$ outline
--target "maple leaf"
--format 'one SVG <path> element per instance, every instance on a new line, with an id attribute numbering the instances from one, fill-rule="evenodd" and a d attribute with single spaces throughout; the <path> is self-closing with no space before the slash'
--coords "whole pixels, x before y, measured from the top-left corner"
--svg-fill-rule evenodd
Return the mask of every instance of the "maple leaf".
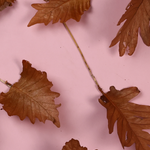
<path id="1" fill-rule="evenodd" d="M 81 17 L 81 16 L 84 12 L 85 11 L 89 9 L 90 5 L 90 0 L 51 0 L 47 3 L 39 4 L 32 4 L 32 7 L 38 10 L 38 11 L 35 15 L 31 20 L 28 25 L 29 26 L 33 25 L 37 23 L 44 23 L 46 25 L 52 21 L 53 19 L 53 23 L 55 23 L 59 21 L 59 19 L 62 24 L 71 18 L 77 21 L 80 21 Z"/>
<path id="2" fill-rule="evenodd" d="M 87 150 L 87 148 L 85 147 L 80 146 L 80 144 L 78 140 L 72 139 L 70 141 L 65 143 L 65 146 L 63 146 L 62 150 Z"/>
<path id="3" fill-rule="evenodd" d="M 37 71 L 35 68 L 31 67 L 31 65 L 28 61 L 24 60 L 22 62 L 23 66 L 23 70 L 21 74 L 21 77 L 18 82 L 14 83 L 10 88 L 10 89 L 7 93 L 3 93 L 3 91 L 0 95 L 0 103 L 3 104 L 3 109 L 7 112 L 9 116 L 15 115 L 19 116 L 21 120 L 25 119 L 26 116 L 28 116 L 31 122 L 35 124 L 35 118 L 38 118 L 40 121 L 45 123 L 46 120 L 51 120 L 58 128 L 60 125 L 58 117 L 59 113 L 57 109 L 60 105 L 60 104 L 55 105 L 54 100 L 54 98 L 58 97 L 60 94 L 52 91 L 49 89 L 54 85 L 49 81 L 48 81 L 46 72 Z"/>
<path id="4" fill-rule="evenodd" d="M 13 4 L 15 0 L 0 0 L 0 11 L 1 11 L 7 7 L 8 6 L 12 6 L 12 2 Z"/>
<path id="5" fill-rule="evenodd" d="M 128 55 L 132 55 L 134 52 L 137 44 L 138 34 L 138 30 L 140 30 L 140 34 L 144 43 L 148 46 L 150 46 L 150 29 L 149 25 L 150 17 L 150 1 L 148 0 L 131 0 L 131 1 L 126 8 L 126 11 L 122 16 L 117 25 L 120 25 L 124 20 L 125 22 L 121 28 L 118 32 L 116 36 L 112 41 L 110 47 L 111 47 L 118 43 L 119 41 L 119 52 L 120 56 L 122 56 L 126 53 L 124 52 L 129 50 Z"/>
<path id="6" fill-rule="evenodd" d="M 145 129 L 150 129 L 150 106 L 136 104 L 129 101 L 133 98 L 138 95 L 140 91 L 139 91 L 137 87 L 131 87 L 120 90 L 121 91 L 114 89 L 116 88 L 112 86 L 111 88 L 110 86 L 110 91 L 103 95 L 99 100 L 99 101 L 107 110 L 107 114 L 109 133 L 111 134 L 113 131 L 114 124 L 117 120 L 117 129 L 119 138 L 121 143 L 123 147 L 128 147 L 135 143 L 136 149 L 139 150 L 149 150 L 150 148 L 150 134 L 142 130 Z"/>

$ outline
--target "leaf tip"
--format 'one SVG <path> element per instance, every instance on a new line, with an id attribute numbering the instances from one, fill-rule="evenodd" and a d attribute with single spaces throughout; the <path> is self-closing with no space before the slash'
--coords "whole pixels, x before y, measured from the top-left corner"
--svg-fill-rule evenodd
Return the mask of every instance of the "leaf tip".
<path id="1" fill-rule="evenodd" d="M 27 26 L 28 27 L 29 27 L 35 24 L 36 23 L 33 23 L 32 19 L 31 19 Z"/>
<path id="2" fill-rule="evenodd" d="M 31 67 L 31 63 L 30 62 L 26 60 L 22 60 L 22 62 L 23 68 L 27 68 L 28 66 Z"/>

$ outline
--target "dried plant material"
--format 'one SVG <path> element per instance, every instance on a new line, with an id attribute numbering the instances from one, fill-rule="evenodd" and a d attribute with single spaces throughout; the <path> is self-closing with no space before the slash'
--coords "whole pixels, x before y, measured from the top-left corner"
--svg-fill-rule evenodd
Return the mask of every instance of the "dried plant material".
<path id="1" fill-rule="evenodd" d="M 118 43 L 119 41 L 119 52 L 120 56 L 123 56 L 125 53 L 125 51 L 129 51 L 128 55 L 132 55 L 134 52 L 137 44 L 138 36 L 138 30 L 140 30 L 140 34 L 144 43 L 148 46 L 150 46 L 150 29 L 149 25 L 150 17 L 150 1 L 148 0 L 131 0 L 131 1 L 126 8 L 126 12 L 123 15 L 119 21 L 117 25 L 120 25 L 124 20 L 125 22 L 114 39 L 112 41 L 110 47 L 111 47 Z"/>
<path id="2" fill-rule="evenodd" d="M 80 146 L 80 144 L 78 140 L 72 139 L 70 141 L 65 143 L 65 146 L 63 146 L 62 150 L 87 150 L 87 148 L 85 147 Z"/>
<path id="3" fill-rule="evenodd" d="M 7 93 L 3 93 L 3 91 L 0 95 L 0 103 L 3 104 L 3 109 L 7 112 L 9 116 L 15 115 L 19 116 L 21 120 L 25 119 L 26 116 L 29 117 L 30 121 L 35 124 L 35 120 L 37 117 L 40 121 L 45 123 L 46 120 L 50 120 L 58 127 L 60 127 L 59 119 L 58 117 L 59 113 L 57 109 L 60 105 L 60 104 L 55 105 L 54 100 L 54 99 L 60 95 L 61 94 L 51 91 L 50 88 L 54 85 L 49 81 L 48 81 L 46 72 L 37 71 L 35 68 L 31 67 L 31 65 L 28 61 L 24 60 L 22 61 L 23 65 L 23 70 L 21 74 L 21 77 L 18 82 L 14 83 L 11 87 L 9 91 Z"/>
<path id="4" fill-rule="evenodd" d="M 0 0 L 0 11 L 1 11 L 7 7 L 10 6 L 12 6 L 12 2 L 13 4 L 15 0 Z"/>
<path id="5" fill-rule="evenodd" d="M 145 129 L 150 129 L 150 106 L 143 105 L 139 105 L 131 102 L 128 102 L 133 98 L 138 95 L 140 91 L 135 87 L 131 87 L 120 90 L 121 91 L 114 89 L 116 88 L 112 86 L 111 88 L 110 86 L 110 91 L 103 95 L 99 100 L 99 101 L 107 110 L 107 114 L 109 133 L 111 134 L 113 131 L 114 124 L 117 120 L 117 129 L 119 138 L 121 143 L 123 147 L 128 147 L 135 143 L 136 149 L 137 150 L 149 150 L 150 148 L 150 134 L 142 130 Z"/>
<path id="6" fill-rule="evenodd" d="M 81 16 L 84 12 L 85 11 L 89 9 L 90 5 L 90 0 L 51 0 L 47 3 L 39 4 L 32 4 L 32 7 L 39 11 L 35 14 L 35 15 L 31 20 L 28 25 L 29 26 L 33 25 L 37 23 L 44 23 L 46 25 L 50 23 L 53 19 L 53 23 L 55 23 L 59 21 L 59 19 L 61 23 L 63 23 L 72 18 L 73 19 L 80 22 Z"/>

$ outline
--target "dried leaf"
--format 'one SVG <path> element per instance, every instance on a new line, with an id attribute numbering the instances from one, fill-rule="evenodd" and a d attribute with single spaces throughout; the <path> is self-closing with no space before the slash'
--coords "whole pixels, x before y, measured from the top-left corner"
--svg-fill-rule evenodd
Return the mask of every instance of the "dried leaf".
<path id="1" fill-rule="evenodd" d="M 126 53 L 124 52 L 129 50 L 128 55 L 132 55 L 134 52 L 137 44 L 138 36 L 138 30 L 140 30 L 140 34 L 144 43 L 148 46 L 150 46 L 150 29 L 149 25 L 150 17 L 150 1 L 148 0 L 131 0 L 131 1 L 126 8 L 126 11 L 121 18 L 118 23 L 119 26 L 124 20 L 125 22 L 119 31 L 116 36 L 112 41 L 110 47 L 111 47 L 118 43 L 119 41 L 119 52 L 120 56 L 122 56 Z"/>
<path id="2" fill-rule="evenodd" d="M 138 95 L 140 91 L 135 87 L 131 87 L 120 90 L 121 91 L 114 89 L 116 88 L 112 86 L 111 88 L 110 86 L 110 91 L 103 95 L 99 100 L 99 101 L 107 110 L 107 114 L 109 133 L 111 134 L 113 131 L 114 124 L 117 120 L 117 125 L 118 135 L 121 143 L 124 149 L 125 146 L 128 147 L 135 143 L 136 149 L 139 150 L 149 150 L 150 148 L 150 134 L 142 130 L 145 129 L 150 129 L 150 106 L 143 105 L 139 105 L 131 102 L 128 102 L 133 98 Z"/>
<path id="3" fill-rule="evenodd" d="M 63 146 L 62 150 L 87 150 L 87 148 L 85 147 L 80 146 L 80 144 L 78 140 L 72 139 L 70 141 L 65 143 L 65 146 Z"/>
<path id="4" fill-rule="evenodd" d="M 0 11 L 1 11 L 7 7 L 8 6 L 12 6 L 12 2 L 13 4 L 15 0 L 0 0 Z"/>
<path id="5" fill-rule="evenodd" d="M 32 7 L 38 10 L 38 11 L 35 15 L 31 20 L 28 25 L 29 26 L 33 25 L 37 23 L 44 23 L 46 25 L 52 21 L 53 19 L 53 23 L 55 23 L 59 21 L 59 19 L 62 24 L 71 18 L 77 21 L 80 21 L 81 17 L 81 16 L 84 12 L 85 11 L 89 9 L 90 5 L 90 0 L 51 0 L 47 3 L 39 4 L 32 4 Z"/>
<path id="6" fill-rule="evenodd" d="M 35 68 L 31 67 L 31 65 L 28 61 L 22 60 L 23 66 L 23 70 L 21 74 L 21 77 L 19 81 L 13 84 L 9 91 L 7 93 L 3 93 L 3 91 L 0 95 L 0 103 L 3 104 L 3 109 L 7 112 L 9 116 L 15 115 L 19 116 L 21 120 L 25 119 L 26 116 L 29 117 L 30 121 L 35 124 L 35 120 L 37 117 L 40 121 L 45 123 L 46 120 L 50 120 L 58 127 L 60 126 L 59 119 L 58 117 L 59 113 L 57 109 L 60 105 L 60 104 L 55 105 L 54 100 L 54 98 L 58 97 L 60 94 L 52 91 L 49 89 L 54 85 L 49 81 L 48 81 L 46 72 L 37 71 Z"/>

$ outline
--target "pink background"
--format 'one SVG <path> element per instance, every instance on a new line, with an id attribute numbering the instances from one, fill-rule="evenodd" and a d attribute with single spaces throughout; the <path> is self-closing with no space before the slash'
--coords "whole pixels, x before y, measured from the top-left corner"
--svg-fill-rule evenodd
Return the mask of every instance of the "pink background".
<path id="1" fill-rule="evenodd" d="M 41 24 L 35 25 L 31 27 L 27 27 L 27 24 L 37 11 L 31 7 L 31 3 L 45 3 L 41 0 L 18 0 L 12 7 L 0 12 L 0 78 L 8 81 L 11 83 L 17 82 L 20 77 L 20 74 L 22 70 L 22 59 L 28 60 L 33 66 L 39 70 L 48 72 L 48 78 L 53 84 L 52 90 L 60 93 L 61 96 L 54 100 L 57 104 L 61 102 L 62 106 L 58 108 L 61 127 L 57 128 L 51 121 L 48 121 L 44 124 L 36 120 L 35 125 L 31 124 L 28 118 L 21 122 L 17 116 L 9 117 L 5 111 L 0 111 L 0 116 L 1 120 L 0 127 L 0 150 L 61 150 L 64 144 L 72 138 L 79 140 L 81 145 L 86 147 L 90 150 L 100 149 L 107 150 L 113 149 L 117 150 L 121 150 L 122 148 L 117 135 L 116 126 L 115 126 L 113 134 L 109 135 L 107 124 L 106 111 L 104 107 L 99 104 L 98 100 L 101 95 L 97 89 L 88 72 L 84 64 L 78 51 L 68 33 L 61 23 L 45 25 Z M 149 47 L 144 45 L 140 37 L 139 37 L 136 51 L 132 57 L 126 55 L 119 58 L 118 45 L 111 48 L 109 48 L 111 41 L 116 35 L 120 27 L 115 26 L 119 19 L 124 12 L 129 0 L 124 1 L 116 0 L 92 0 L 91 7 L 82 17 L 81 21 L 77 22 L 73 20 L 69 20 L 67 24 L 75 37 L 87 60 L 94 74 L 103 90 L 107 92 L 112 84 L 119 90 L 126 87 L 133 86 L 137 86 L 141 92 L 133 101 L 139 104 L 145 104 L 150 105 L 150 66 L 149 68 L 150 52 Z M 0 92 L 8 92 L 8 87 L 1 83 L 0 84 Z M 135 149 L 132 145 L 128 150 Z"/>

